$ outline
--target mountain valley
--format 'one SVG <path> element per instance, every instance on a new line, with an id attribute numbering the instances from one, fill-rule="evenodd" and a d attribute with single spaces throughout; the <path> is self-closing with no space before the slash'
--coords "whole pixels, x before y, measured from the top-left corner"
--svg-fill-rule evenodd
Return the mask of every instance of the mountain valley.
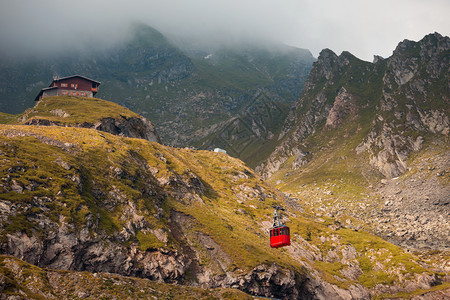
<path id="1" fill-rule="evenodd" d="M 198 50 L 172 43 L 154 29 L 137 24 L 132 42 L 101 57 L 66 59 L 19 67 L 10 65 L 0 74 L 12 84 L 1 87 L 0 144 L 0 290 L 5 299 L 36 298 L 92 298 L 96 297 L 235 299 L 266 297 L 281 299 L 445 299 L 450 297 L 450 229 L 449 74 L 450 38 L 433 33 L 416 42 L 403 40 L 388 58 L 376 57 L 373 63 L 362 61 L 346 51 L 339 55 L 325 48 L 316 61 L 307 50 L 285 47 L 277 48 L 251 47 Z M 98 97 L 114 101 L 68 96 L 47 97 L 32 105 L 36 93 L 53 74 L 82 73 L 103 81 Z M 291 228 L 291 246 L 273 249 L 268 243 L 274 205 L 285 207 L 281 220 Z M 214 147 L 224 148 L 228 154 L 209 151 Z"/>

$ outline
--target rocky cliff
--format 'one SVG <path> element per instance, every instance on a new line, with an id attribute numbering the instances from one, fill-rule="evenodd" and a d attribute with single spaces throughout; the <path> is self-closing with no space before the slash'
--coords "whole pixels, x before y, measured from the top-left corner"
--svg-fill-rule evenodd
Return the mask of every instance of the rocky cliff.
<path id="1" fill-rule="evenodd" d="M 206 289 L 161 283 L 139 278 L 127 277 L 109 273 L 93 273 L 62 270 L 43 269 L 10 256 L 0 256 L 0 287 L 1 299 L 67 299 L 71 298 L 80 299 L 88 298 L 123 299 L 194 299 L 254 299 L 250 296 L 235 289 Z"/>
<path id="2" fill-rule="evenodd" d="M 405 40 L 399 44 L 391 57 L 384 59 L 379 57 L 372 63 L 359 60 L 346 51 L 338 55 L 327 49 L 322 51 L 309 76 L 302 95 L 284 125 L 279 144 L 266 162 L 259 166 L 257 170 L 283 190 L 301 198 L 319 216 L 325 215 L 332 216 L 355 227 L 367 225 L 379 235 L 402 246 L 421 251 L 433 250 L 448 251 L 449 225 L 446 220 L 448 213 L 449 178 L 448 173 L 450 155 L 449 148 L 449 61 L 450 39 L 434 32 L 417 42 Z M 357 226 L 350 216 L 360 221 Z"/>
<path id="3" fill-rule="evenodd" d="M 386 59 L 377 59 L 375 63 L 362 62 L 346 51 L 339 56 L 327 49 L 322 51 L 310 74 L 301 97 L 285 122 L 280 139 L 280 144 L 269 159 L 258 168 L 267 177 L 274 173 L 295 151 L 306 137 L 328 127 L 335 128 L 358 117 L 361 124 L 361 130 L 371 128 L 356 149 L 358 153 L 368 151 L 370 156 L 369 163 L 387 178 L 392 178 L 404 173 L 407 169 L 407 161 L 412 153 L 417 153 L 422 147 L 425 135 L 435 134 L 447 137 L 449 132 L 449 87 L 448 80 L 449 68 L 448 64 L 450 44 L 449 38 L 435 33 L 427 36 L 419 42 L 405 41 L 399 44 L 392 56 Z"/>

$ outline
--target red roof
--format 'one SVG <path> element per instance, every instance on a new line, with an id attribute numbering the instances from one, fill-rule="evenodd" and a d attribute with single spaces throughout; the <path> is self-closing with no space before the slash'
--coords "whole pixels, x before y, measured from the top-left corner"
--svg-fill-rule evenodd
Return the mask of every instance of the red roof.
<path id="1" fill-rule="evenodd" d="M 101 82 L 88 78 L 84 76 L 78 75 L 73 75 L 71 76 L 64 77 L 58 78 L 53 80 L 52 83 L 55 82 L 68 79 L 72 78 L 77 77 L 90 81 L 96 83 L 100 85 L 101 83 Z M 51 87 L 51 84 L 50 85 Z"/>

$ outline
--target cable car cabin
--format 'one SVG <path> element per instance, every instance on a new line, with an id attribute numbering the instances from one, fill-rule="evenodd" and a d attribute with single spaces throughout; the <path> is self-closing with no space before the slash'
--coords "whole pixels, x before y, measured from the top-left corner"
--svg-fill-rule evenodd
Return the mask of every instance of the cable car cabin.
<path id="1" fill-rule="evenodd" d="M 270 229 L 270 246 L 273 248 L 277 248 L 290 245 L 290 231 L 288 226 L 283 225 L 278 227 L 274 227 Z"/>

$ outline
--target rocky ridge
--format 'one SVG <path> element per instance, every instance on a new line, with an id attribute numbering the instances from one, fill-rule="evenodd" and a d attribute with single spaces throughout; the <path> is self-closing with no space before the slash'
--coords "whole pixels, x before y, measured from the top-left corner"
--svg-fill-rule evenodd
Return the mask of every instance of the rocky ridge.
<path id="1" fill-rule="evenodd" d="M 362 115 L 365 109 L 372 109 L 374 113 L 366 121 L 372 121 L 371 129 L 355 150 L 359 153 L 367 150 L 370 154 L 370 164 L 386 177 L 391 178 L 404 173 L 407 169 L 406 161 L 410 154 L 421 150 L 425 134 L 437 134 L 447 137 L 449 132 L 448 89 L 448 53 L 450 46 L 450 39 L 435 33 L 427 36 L 419 42 L 405 41 L 399 44 L 392 56 L 372 64 L 358 60 L 347 51 L 338 56 L 328 49 L 323 50 L 314 66 L 306 83 L 302 96 L 290 113 L 280 136 L 280 144 L 269 159 L 257 169 L 267 177 L 271 175 L 298 149 L 298 145 L 310 135 L 319 131 L 324 122 L 328 126 L 337 127 L 337 123 Z M 414 138 L 406 132 L 416 132 L 418 136 Z"/>
<path id="2" fill-rule="evenodd" d="M 24 125 L 49 126 L 63 126 L 72 127 L 89 128 L 101 131 L 120 136 L 145 139 L 154 142 L 161 142 L 161 141 L 152 123 L 143 117 L 134 117 L 128 118 L 124 117 L 120 119 L 110 118 L 104 118 L 94 124 L 85 122 L 83 123 L 67 124 L 56 121 L 50 121 L 46 119 L 33 118 L 24 122 Z"/>
<path id="3" fill-rule="evenodd" d="M 420 42 L 406 41 L 401 42 L 391 57 L 384 59 L 378 58 L 375 63 L 362 62 L 346 51 L 338 56 L 328 49 L 323 50 L 313 68 L 305 86 L 302 96 L 291 111 L 282 131 L 280 143 L 267 161 L 258 167 L 258 171 L 284 191 L 291 193 L 307 204 L 316 216 L 326 215 L 339 218 L 344 223 L 352 217 L 361 221 L 382 237 L 415 251 L 441 250 L 448 251 L 448 203 L 449 187 L 448 165 L 449 155 L 448 140 L 449 124 L 448 89 L 450 39 L 435 33 L 426 36 Z M 433 158 L 431 153 L 438 156 Z"/>

